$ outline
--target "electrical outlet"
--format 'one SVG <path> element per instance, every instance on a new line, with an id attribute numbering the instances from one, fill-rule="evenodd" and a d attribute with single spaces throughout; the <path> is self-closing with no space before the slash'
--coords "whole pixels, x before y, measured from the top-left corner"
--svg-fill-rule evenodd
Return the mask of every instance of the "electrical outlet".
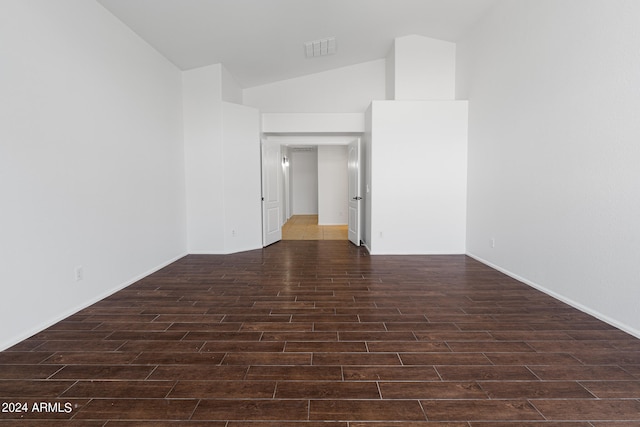
<path id="1" fill-rule="evenodd" d="M 491 246 L 491 248 L 495 248 L 495 238 L 491 238 L 490 242 Z"/>
<path id="2" fill-rule="evenodd" d="M 236 237 L 236 231 L 235 229 L 231 231 L 231 233 L 232 237 Z"/>
<path id="3" fill-rule="evenodd" d="M 75 266 L 74 273 L 75 279 L 76 281 L 80 281 L 83 280 L 84 276 L 83 267 L 81 266 L 77 266 L 76 268 Z"/>

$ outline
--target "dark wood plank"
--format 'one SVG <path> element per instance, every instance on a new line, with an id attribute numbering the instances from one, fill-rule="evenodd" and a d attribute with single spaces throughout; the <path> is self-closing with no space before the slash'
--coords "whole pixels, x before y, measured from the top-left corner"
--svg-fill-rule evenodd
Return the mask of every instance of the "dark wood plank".
<path id="1" fill-rule="evenodd" d="M 168 426 L 172 425 L 225 427 L 387 427 L 624 427 L 640 425 L 640 340 L 618 330 L 465 256 L 369 256 L 364 249 L 343 241 L 285 241 L 260 250 L 228 255 L 190 255 L 0 353 L 0 402 L 24 401 L 29 404 L 72 403 L 71 412 L 0 413 L 0 425 L 51 426 Z"/>

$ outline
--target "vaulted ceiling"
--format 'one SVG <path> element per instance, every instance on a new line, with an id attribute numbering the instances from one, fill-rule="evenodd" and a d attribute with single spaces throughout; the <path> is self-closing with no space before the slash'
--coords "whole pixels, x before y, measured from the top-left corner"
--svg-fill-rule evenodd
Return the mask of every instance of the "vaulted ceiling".
<path id="1" fill-rule="evenodd" d="M 186 70 L 216 63 L 223 63 L 242 87 L 249 87 L 328 70 L 385 57 L 395 37 L 414 34 L 455 42 L 498 0 L 97 0 L 107 9 L 180 69 Z M 304 42 L 328 37 L 336 37 L 336 53 L 325 57 L 305 58 Z"/>

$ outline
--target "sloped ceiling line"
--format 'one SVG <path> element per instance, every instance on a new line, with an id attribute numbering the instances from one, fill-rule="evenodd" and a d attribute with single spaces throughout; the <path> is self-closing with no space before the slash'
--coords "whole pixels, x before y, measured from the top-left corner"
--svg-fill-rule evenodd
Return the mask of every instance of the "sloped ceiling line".
<path id="1" fill-rule="evenodd" d="M 188 0 L 96 0 L 180 69 L 185 70 L 222 62 L 241 86 L 245 88 L 329 70 L 385 57 L 394 38 L 414 34 L 456 42 L 498 0 Z M 337 53 L 326 57 L 305 58 L 304 42 L 326 37 L 336 37 Z"/>

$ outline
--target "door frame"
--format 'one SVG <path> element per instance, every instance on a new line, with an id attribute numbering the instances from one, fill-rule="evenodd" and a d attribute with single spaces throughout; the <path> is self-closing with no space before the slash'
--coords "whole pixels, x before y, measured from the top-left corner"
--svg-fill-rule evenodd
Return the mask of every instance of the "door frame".
<path id="1" fill-rule="evenodd" d="M 265 168 L 264 161 L 264 146 L 269 144 L 278 145 L 280 154 L 279 181 L 278 187 L 280 191 L 280 216 L 285 215 L 284 209 L 285 207 L 283 198 L 287 196 L 290 210 L 291 206 L 290 194 L 284 195 L 283 168 L 282 147 L 288 145 L 308 145 L 312 146 L 335 145 L 348 146 L 356 140 L 360 141 L 358 169 L 358 175 L 360 180 L 359 189 L 360 194 L 363 195 L 362 184 L 364 182 L 362 156 L 362 139 L 360 135 L 353 134 L 347 135 L 327 135 L 299 136 L 291 135 L 270 137 L 265 135 L 261 141 L 262 188 L 263 206 L 262 224 L 263 232 L 263 248 L 282 239 L 282 227 L 283 223 L 279 223 L 280 234 L 278 240 L 267 244 L 264 244 L 269 241 L 266 237 L 266 229 L 267 225 L 265 215 L 265 179 L 264 172 Z M 360 231 L 357 245 L 359 246 L 362 239 L 363 232 L 362 227 L 362 199 L 358 205 L 358 218 Z M 289 173 L 288 179 L 292 179 Z"/>
<path id="2" fill-rule="evenodd" d="M 278 143 L 271 143 L 262 139 L 261 147 L 262 211 L 262 240 L 263 248 L 281 240 L 282 236 L 282 171 L 281 145 Z"/>
<path id="3" fill-rule="evenodd" d="M 362 237 L 361 222 L 361 214 L 362 210 L 361 203 L 363 199 L 362 194 L 362 158 L 361 139 L 357 138 L 347 146 L 348 190 L 348 240 L 356 246 L 360 246 Z"/>

